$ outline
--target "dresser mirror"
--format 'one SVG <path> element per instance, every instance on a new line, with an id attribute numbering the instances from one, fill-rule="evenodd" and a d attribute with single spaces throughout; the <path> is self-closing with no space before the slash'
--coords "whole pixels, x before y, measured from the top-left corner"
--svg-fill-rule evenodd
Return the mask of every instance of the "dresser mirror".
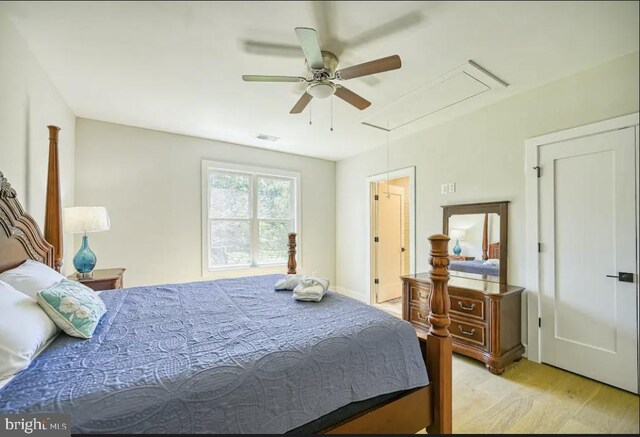
<path id="1" fill-rule="evenodd" d="M 485 280 L 507 284 L 507 265 L 508 255 L 507 240 L 508 218 L 508 201 L 499 202 L 452 205 L 443 206 L 443 234 L 450 236 L 449 251 L 449 269 L 452 275 Z"/>

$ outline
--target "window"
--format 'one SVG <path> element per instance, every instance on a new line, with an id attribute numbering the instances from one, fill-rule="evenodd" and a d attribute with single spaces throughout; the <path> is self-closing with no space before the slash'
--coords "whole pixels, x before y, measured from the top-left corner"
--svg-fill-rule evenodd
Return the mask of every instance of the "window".
<path id="1" fill-rule="evenodd" d="M 287 236 L 288 232 L 296 232 L 299 227 L 299 174 L 278 170 L 207 161 L 203 161 L 203 212 L 205 210 L 203 228 L 203 269 L 207 271 L 230 268 L 251 267 L 285 264 L 288 258 Z"/>

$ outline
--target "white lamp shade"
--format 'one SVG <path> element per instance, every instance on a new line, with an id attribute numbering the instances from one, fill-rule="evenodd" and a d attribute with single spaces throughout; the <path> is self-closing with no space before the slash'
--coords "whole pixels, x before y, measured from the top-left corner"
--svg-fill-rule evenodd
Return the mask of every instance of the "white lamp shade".
<path id="1" fill-rule="evenodd" d="M 464 240 L 466 235 L 466 230 L 462 229 L 452 229 L 450 232 L 450 238 L 456 240 Z"/>
<path id="2" fill-rule="evenodd" d="M 110 230 L 110 219 L 107 211 L 105 207 L 94 206 L 92 207 L 70 207 L 64 209 L 64 226 L 65 232 L 73 233 L 96 232 Z"/>

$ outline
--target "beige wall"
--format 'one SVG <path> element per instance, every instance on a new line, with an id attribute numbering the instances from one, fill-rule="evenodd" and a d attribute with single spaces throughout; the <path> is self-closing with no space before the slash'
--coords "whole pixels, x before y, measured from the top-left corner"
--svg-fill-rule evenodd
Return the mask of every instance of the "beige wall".
<path id="1" fill-rule="evenodd" d="M 63 206 L 72 206 L 74 201 L 74 173 L 75 117 L 32 54 L 24 40 L 4 13 L 2 4 L 0 7 L 0 170 L 16 190 L 24 208 L 32 214 L 43 230 L 44 222 L 45 200 L 48 154 L 48 131 L 46 126 L 52 124 L 61 127 L 59 150 L 60 154 L 59 159 L 61 175 L 61 194 Z M 67 234 L 64 240 L 65 246 L 63 272 L 72 272 L 73 239 Z"/>
<path id="2" fill-rule="evenodd" d="M 203 139 L 83 119 L 77 120 L 76 176 L 76 200 L 78 205 L 101 205 L 107 208 L 111 217 L 111 231 L 90 235 L 90 243 L 98 258 L 97 268 L 126 267 L 125 284 L 129 286 L 202 280 L 201 266 L 201 163 L 203 159 L 269 167 L 300 172 L 302 200 L 301 237 L 302 271 L 328 277 L 333 283 L 335 278 L 335 166 L 334 162 Z M 264 271 L 234 271 L 223 272 L 220 276 L 233 276 Z"/>
<path id="3" fill-rule="evenodd" d="M 486 201 L 509 200 L 509 282 L 525 286 L 525 171 L 534 171 L 525 167 L 524 143 L 527 138 L 639 111 L 638 52 L 510 98 L 391 144 L 390 166 L 394 169 L 416 165 L 416 242 L 418 271 L 424 271 L 427 265 L 428 251 L 427 236 L 442 232 L 442 205 Z M 366 226 L 368 202 L 366 177 L 386 171 L 386 148 L 382 147 L 338 162 L 336 169 L 337 250 L 336 259 L 337 285 L 367 298 L 369 294 L 369 280 L 366 276 L 368 263 Z M 440 195 L 440 183 L 457 182 L 457 193 Z"/>

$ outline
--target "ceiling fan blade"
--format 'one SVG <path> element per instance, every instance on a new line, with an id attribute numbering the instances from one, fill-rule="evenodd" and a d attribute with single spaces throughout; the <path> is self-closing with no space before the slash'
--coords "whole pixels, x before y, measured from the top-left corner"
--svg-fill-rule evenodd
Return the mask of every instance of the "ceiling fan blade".
<path id="1" fill-rule="evenodd" d="M 411 27 L 420 24 L 424 19 L 423 13 L 418 11 L 413 11 L 393 19 L 383 24 L 373 28 L 370 28 L 360 34 L 353 37 L 345 42 L 346 46 L 351 49 L 354 49 L 361 45 L 368 44 L 381 39 L 389 37 L 398 32 L 402 32 Z"/>
<path id="2" fill-rule="evenodd" d="M 302 112 L 313 98 L 309 93 L 305 92 L 300 98 L 291 110 L 289 114 L 297 114 Z"/>
<path id="3" fill-rule="evenodd" d="M 312 1 L 311 4 L 313 12 L 315 28 L 319 36 L 322 36 L 321 43 L 321 48 L 331 52 L 337 56 L 340 57 L 343 51 L 343 42 L 338 39 L 334 31 L 334 23 L 340 21 L 336 13 L 336 2 L 328 1 Z"/>
<path id="4" fill-rule="evenodd" d="M 337 86 L 335 91 L 335 95 L 348 103 L 361 110 L 365 109 L 371 105 L 371 103 L 362 97 L 348 89 L 342 86 Z"/>
<path id="5" fill-rule="evenodd" d="M 243 47 L 245 52 L 253 54 L 262 55 L 276 56 L 298 58 L 303 54 L 299 45 L 292 45 L 272 43 L 267 43 L 259 41 L 245 40 L 243 43 Z"/>
<path id="6" fill-rule="evenodd" d="M 307 80 L 303 77 L 287 76 L 277 76 L 255 75 L 243 75 L 242 78 L 244 81 L 251 82 L 304 82 Z"/>
<path id="7" fill-rule="evenodd" d="M 335 76 L 339 79 L 345 80 L 369 75 L 401 68 L 401 58 L 397 55 L 387 57 L 345 68 L 337 71 Z"/>
<path id="8" fill-rule="evenodd" d="M 324 68 L 324 63 L 318 39 L 317 33 L 314 29 L 301 27 L 296 27 L 295 31 L 299 40 L 306 59 L 309 66 L 313 69 L 320 69 Z"/>

